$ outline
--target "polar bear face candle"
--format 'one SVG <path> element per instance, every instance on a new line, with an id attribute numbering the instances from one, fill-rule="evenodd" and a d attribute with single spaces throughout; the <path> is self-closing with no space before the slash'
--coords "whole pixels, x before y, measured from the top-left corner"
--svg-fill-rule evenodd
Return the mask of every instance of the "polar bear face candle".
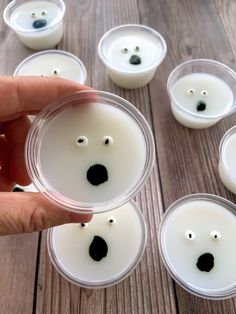
<path id="1" fill-rule="evenodd" d="M 236 226 L 235 205 L 228 201 L 218 196 L 207 194 L 194 194 L 185 197 L 172 204 L 165 214 L 160 226 L 159 239 L 159 245 L 162 258 L 167 269 L 175 280 L 184 288 L 188 291 L 198 296 L 211 299 L 221 299 L 231 297 L 236 293 L 236 251 L 233 246 L 233 242 L 236 237 Z"/>
<path id="2" fill-rule="evenodd" d="M 63 19 L 65 11 L 65 5 L 63 0 L 12 0 L 4 10 L 4 19 L 7 25 L 14 30 L 21 41 L 28 47 L 35 50 L 54 48 L 61 40 L 63 33 Z"/>
<path id="3" fill-rule="evenodd" d="M 90 223 L 86 224 L 68 224 L 50 229 L 48 233 L 48 250 L 52 261 L 57 270 L 67 279 L 73 283 L 86 288 L 99 288 L 113 285 L 124 279 L 135 267 L 142 257 L 146 243 L 146 226 L 141 212 L 137 207 L 135 203 L 131 202 L 109 212 L 94 215 Z"/>
<path id="4" fill-rule="evenodd" d="M 26 162 L 30 176 L 36 187 L 48 197 L 66 209 L 78 212 L 97 212 L 109 210 L 123 204 L 133 197 L 141 187 L 150 173 L 154 160 L 154 142 L 149 125 L 139 111 L 127 101 L 115 95 L 109 93 L 90 90 L 76 93 L 60 99 L 40 113 L 35 120 L 28 135 L 26 146 Z"/>
<path id="5" fill-rule="evenodd" d="M 153 77 L 159 64 L 162 62 L 165 57 L 167 49 L 164 38 L 155 30 L 142 25 L 130 24 L 126 25 L 122 25 L 112 29 L 103 35 L 98 45 L 98 52 L 101 59 L 106 66 L 107 72 L 111 79 L 118 85 L 125 88 L 139 88 L 148 84 Z"/>
<path id="6" fill-rule="evenodd" d="M 48 50 L 33 54 L 21 62 L 16 69 L 13 75 L 16 76 L 42 76 L 59 77 L 77 82 L 81 84 L 85 83 L 87 76 L 87 72 L 85 67 L 81 60 L 72 54 L 65 51 L 57 50 Z"/>
<path id="7" fill-rule="evenodd" d="M 171 102 L 171 110 L 177 121 L 186 126 L 192 128 L 204 128 L 209 127 L 216 123 L 224 117 L 235 111 L 236 107 L 235 98 L 236 100 L 236 73 L 226 66 L 218 62 L 212 60 L 196 59 L 181 64 L 174 69 L 168 78 L 167 87 Z"/>

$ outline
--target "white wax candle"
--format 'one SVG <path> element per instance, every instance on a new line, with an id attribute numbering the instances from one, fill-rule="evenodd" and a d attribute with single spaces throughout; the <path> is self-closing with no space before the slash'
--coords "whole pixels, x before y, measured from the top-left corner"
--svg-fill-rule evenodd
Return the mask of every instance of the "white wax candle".
<path id="1" fill-rule="evenodd" d="M 188 127 L 195 128 L 202 128 L 211 126 L 220 120 L 222 116 L 226 115 L 230 110 L 232 108 L 234 97 L 231 89 L 224 81 L 217 77 L 206 73 L 194 73 L 185 76 L 176 81 L 171 90 L 172 98 L 174 100 L 171 104 L 172 111 L 176 119 L 182 124 Z"/>
<path id="2" fill-rule="evenodd" d="M 92 288 L 101 287 L 114 284 L 123 279 L 135 268 L 143 253 L 146 242 L 146 233 L 145 224 L 141 212 L 131 204 L 127 203 L 121 207 L 109 212 L 94 215 L 91 222 L 82 227 L 81 224 L 67 224 L 51 229 L 48 236 L 48 244 L 49 252 L 56 267 L 66 278 L 79 285 Z M 92 249 L 89 248 L 93 242 Z"/>
<path id="3" fill-rule="evenodd" d="M 164 39 L 156 31 L 141 25 L 124 25 L 119 27 L 118 27 L 111 30 L 102 37 L 98 46 L 99 55 L 106 66 L 108 74 L 113 81 L 118 85 L 125 88 L 137 88 L 145 86 L 151 80 L 155 73 L 157 66 L 161 63 L 165 56 L 166 52 L 166 45 Z"/>
<path id="4" fill-rule="evenodd" d="M 135 185 L 140 179 L 144 168 L 146 157 L 146 149 L 145 140 L 142 132 L 135 121 L 119 109 L 101 103 L 85 105 L 86 109 L 82 105 L 75 108 L 69 109 L 55 117 L 50 123 L 45 131 L 44 135 L 41 139 L 40 154 L 39 159 L 42 174 L 54 189 L 68 198 L 82 202 L 99 202 L 108 201 L 125 192 L 131 186 Z M 93 168 L 94 176 L 98 178 L 98 184 L 89 182 L 87 178 L 89 169 L 95 165 L 101 165 L 102 169 Z M 103 176 L 103 172 L 107 171 L 107 181 L 100 183 L 100 176 Z M 80 137 L 89 143 L 84 145 L 78 146 L 77 141 Z M 111 137 L 110 144 L 107 145 L 103 142 Z"/>
<path id="5" fill-rule="evenodd" d="M 139 111 L 125 100 L 115 95 L 104 92 L 90 90 L 76 93 L 60 99 L 51 106 L 43 110 L 36 119 L 29 133 L 26 143 L 26 162 L 30 177 L 38 189 L 44 191 L 45 195 L 63 207 L 73 211 L 88 212 L 98 212 L 115 208 L 123 204 L 133 197 L 145 182 L 152 168 L 154 160 L 154 143 L 150 127 Z"/>
<path id="6" fill-rule="evenodd" d="M 81 84 L 84 84 L 86 80 L 87 74 L 84 64 L 75 56 L 67 52 L 58 50 L 49 50 L 34 54 L 22 61 L 15 71 L 13 76 L 44 76 L 59 77 L 67 79 L 72 80 Z"/>
<path id="7" fill-rule="evenodd" d="M 190 199 L 184 202 L 179 202 L 168 212 L 163 221 L 160 233 L 160 245 L 163 259 L 167 267 L 177 281 L 186 289 L 191 292 L 200 296 L 211 298 L 222 298 L 230 293 L 231 287 L 235 292 L 236 286 L 236 252 L 232 244 L 236 236 L 236 218 L 234 212 L 229 209 L 231 205 L 226 205 L 216 197 L 216 200 L 206 199 L 195 199 L 193 194 L 193 200 Z"/>
<path id="8" fill-rule="evenodd" d="M 234 127 L 229 130 L 226 133 L 222 139 L 220 146 L 219 170 L 219 174 L 221 179 L 223 183 L 232 193 L 236 194 L 236 127 Z"/>
<path id="9" fill-rule="evenodd" d="M 59 43 L 62 37 L 63 33 L 63 18 L 65 10 L 65 6 L 63 0 L 57 0 L 49 1 L 51 0 L 33 1 L 21 1 L 15 0 L 10 3 L 6 8 L 4 12 L 4 17 L 5 21 L 16 33 L 21 41 L 28 47 L 35 50 L 42 49 L 47 49 L 55 47 L 55 45 Z"/>

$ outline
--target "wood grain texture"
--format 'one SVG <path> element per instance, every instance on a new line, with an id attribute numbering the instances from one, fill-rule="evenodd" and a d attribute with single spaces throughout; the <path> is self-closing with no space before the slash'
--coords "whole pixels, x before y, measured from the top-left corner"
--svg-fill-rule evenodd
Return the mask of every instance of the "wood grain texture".
<path id="1" fill-rule="evenodd" d="M 36 261 L 38 244 L 38 233 L 15 236 L 0 237 L 0 270 L 0 314 L 28 314 L 32 313 L 33 306 L 36 265 Z M 3 10 L 9 1 L 2 0 L 0 4 L 0 75 L 11 75 L 18 63 L 31 53 L 31 52 L 22 45 L 14 34 L 5 24 L 2 17 Z M 0 104 L 1 107 L 6 104 Z"/>
<path id="2" fill-rule="evenodd" d="M 212 127 L 204 130 L 191 130 L 180 125 L 173 117 L 170 110 L 170 103 L 167 93 L 166 84 L 169 73 L 178 64 L 186 60 L 197 58 L 206 58 L 218 60 L 230 66 L 234 65 L 234 57 L 216 8 L 213 1 L 156 1 L 149 1 L 139 0 L 139 8 L 141 15 L 141 22 L 158 30 L 167 41 L 168 47 L 167 58 L 160 67 L 155 78 L 149 85 L 152 108 L 160 173 L 165 209 L 175 200 L 190 193 L 201 192 L 211 193 L 223 196 L 235 202 L 235 197 L 225 189 L 219 178 L 217 169 L 218 161 L 218 148 L 220 140 L 226 130 L 235 123 L 235 114 Z M 218 302 L 203 300 L 191 295 L 176 285 L 178 308 L 179 313 L 235 313 L 235 298 L 228 301 Z"/>

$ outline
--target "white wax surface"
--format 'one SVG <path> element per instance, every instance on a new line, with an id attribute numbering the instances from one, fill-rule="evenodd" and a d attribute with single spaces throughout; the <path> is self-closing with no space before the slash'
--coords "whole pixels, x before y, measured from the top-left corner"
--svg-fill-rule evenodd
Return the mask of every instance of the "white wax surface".
<path id="1" fill-rule="evenodd" d="M 149 34 L 142 31 L 128 31 L 126 32 L 122 32 L 122 37 L 119 33 L 114 35 L 105 43 L 105 55 L 111 67 L 115 67 L 117 69 L 121 71 L 134 72 L 144 71 L 158 60 L 161 56 L 163 52 L 163 48 L 158 40 L 153 36 Z M 141 64 L 137 65 L 130 64 L 129 60 L 132 55 L 136 55 L 141 57 Z M 125 48 L 129 49 L 127 53 L 121 51 Z M 134 50 L 137 46 L 140 48 L 139 51 Z"/>
<path id="2" fill-rule="evenodd" d="M 31 184 L 27 186 L 22 186 L 17 184 L 15 187 L 22 189 L 23 189 L 24 192 L 38 192 L 38 191 L 33 184 Z"/>
<path id="3" fill-rule="evenodd" d="M 17 72 L 17 76 L 39 76 L 43 75 L 45 76 L 60 77 L 78 82 L 82 84 L 85 79 L 85 74 L 82 69 L 78 62 L 68 55 L 51 52 L 46 53 L 48 54 L 40 54 L 32 58 L 26 62 L 19 68 Z M 55 69 L 59 73 L 57 74 L 53 73 Z"/>
<path id="4" fill-rule="evenodd" d="M 135 209 L 128 203 L 123 206 L 113 211 L 98 214 L 93 216 L 92 221 L 88 224 L 87 228 L 81 229 L 80 224 L 68 224 L 53 228 L 52 243 L 53 249 L 57 259 L 62 268 L 71 276 L 83 281 L 90 283 L 107 281 L 111 280 L 115 277 L 121 276 L 134 261 L 138 254 L 141 246 L 141 242 L 144 235 L 141 225 L 140 219 Z M 89 254 L 89 247 L 95 236 L 100 236 L 106 241 L 108 248 L 107 256 L 98 261 L 94 261 Z M 109 225 L 108 221 L 110 217 L 115 217 L 116 221 L 116 225 Z"/>
<path id="5" fill-rule="evenodd" d="M 74 200 L 87 203 L 109 201 L 130 189 L 139 181 L 142 175 L 146 159 L 146 146 L 144 137 L 140 128 L 137 124 L 130 116 L 119 109 L 109 105 L 101 103 L 95 104 L 91 104 L 80 105 L 59 113 L 49 124 L 46 128 L 41 140 L 39 163 L 42 174 L 52 188 L 64 196 Z M 87 169 L 96 164 L 104 165 L 108 172 L 108 181 L 96 186 L 91 184 L 87 179 Z M 88 140 L 88 145 L 81 147 L 76 146 L 76 141 L 79 136 L 85 136 Z M 111 136 L 113 140 L 113 144 L 108 146 L 103 145 L 103 136 Z"/>
<path id="6" fill-rule="evenodd" d="M 33 22 L 38 19 L 44 19 L 48 22 L 47 23 L 46 27 L 54 23 L 58 18 L 61 14 L 61 10 L 60 9 L 56 4 L 46 1 L 30 1 L 25 3 L 18 6 L 13 12 L 10 18 L 10 24 L 11 22 L 13 28 L 17 28 L 19 31 L 19 29 L 23 31 L 34 31 L 36 30 L 33 26 Z M 35 18 L 32 18 L 31 14 L 35 12 Z M 42 15 L 42 12 L 46 12 L 45 16 Z M 37 30 L 44 30 L 41 28 Z"/>
<path id="7" fill-rule="evenodd" d="M 233 284 L 236 285 L 236 251 L 234 247 L 234 240 L 236 237 L 236 217 L 228 210 L 222 206 L 209 201 L 197 200 L 183 204 L 176 208 L 166 220 L 163 226 L 162 235 L 162 241 L 164 241 L 165 250 L 164 254 L 169 266 L 172 270 L 179 278 L 192 287 L 198 290 L 209 289 L 223 289 Z M 200 271 L 196 265 L 199 256 L 205 253 L 211 253 L 214 257 L 214 267 L 210 272 Z M 189 230 L 193 231 L 195 235 L 195 239 L 191 241 L 185 237 L 185 232 Z M 213 239 L 210 235 L 212 231 L 219 231 L 222 238 L 217 241 Z"/>
<path id="8" fill-rule="evenodd" d="M 178 104 L 183 108 L 189 111 L 189 112 L 196 113 L 200 116 L 205 117 L 213 115 L 222 115 L 230 110 L 233 102 L 233 94 L 231 88 L 222 80 L 215 76 L 209 74 L 203 73 L 193 73 L 185 76 L 176 81 L 172 88 L 171 92 L 173 97 Z M 197 111 L 197 105 L 198 101 L 204 101 L 206 104 L 206 109 L 203 111 Z M 194 89 L 194 95 L 188 95 L 188 90 Z M 202 95 L 203 90 L 207 92 L 207 96 Z M 190 115 L 189 120 L 195 120 Z M 174 109 L 177 110 L 177 107 Z"/>
<path id="9" fill-rule="evenodd" d="M 219 171 L 221 179 L 225 185 L 232 193 L 236 193 L 236 134 L 232 134 L 227 138 L 226 139 L 222 146 L 222 152 L 220 158 L 219 167 Z"/>

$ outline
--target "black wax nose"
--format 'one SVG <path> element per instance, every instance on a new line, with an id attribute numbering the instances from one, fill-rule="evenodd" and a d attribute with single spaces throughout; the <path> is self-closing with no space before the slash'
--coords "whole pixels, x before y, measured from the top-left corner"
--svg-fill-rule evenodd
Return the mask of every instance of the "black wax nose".
<path id="1" fill-rule="evenodd" d="M 197 107 L 197 111 L 204 111 L 206 108 L 206 102 L 201 100 L 199 102 L 198 100 L 196 107 L 197 105 L 196 109 Z"/>
<path id="2" fill-rule="evenodd" d="M 92 185 L 97 186 L 107 181 L 108 179 L 108 172 L 105 166 L 104 166 L 100 164 L 95 164 L 88 169 L 87 174 L 87 179 Z"/>
<path id="3" fill-rule="evenodd" d="M 106 257 L 108 251 L 108 247 L 106 242 L 102 237 L 98 236 L 94 236 L 93 240 L 90 245 L 89 250 L 89 254 L 92 259 L 96 261 L 100 261 L 102 258 Z"/>
<path id="4" fill-rule="evenodd" d="M 141 64 L 141 58 L 137 55 L 132 55 L 129 60 L 129 63 L 133 65 L 137 65 Z"/>
<path id="5" fill-rule="evenodd" d="M 37 19 L 39 20 L 35 20 L 33 23 L 33 28 L 37 29 L 45 27 L 47 25 L 47 21 L 44 19 Z"/>
<path id="6" fill-rule="evenodd" d="M 210 272 L 214 266 L 214 256 L 210 253 L 205 253 L 200 256 L 199 256 L 196 266 L 197 264 L 197 268 L 201 271 Z"/>

